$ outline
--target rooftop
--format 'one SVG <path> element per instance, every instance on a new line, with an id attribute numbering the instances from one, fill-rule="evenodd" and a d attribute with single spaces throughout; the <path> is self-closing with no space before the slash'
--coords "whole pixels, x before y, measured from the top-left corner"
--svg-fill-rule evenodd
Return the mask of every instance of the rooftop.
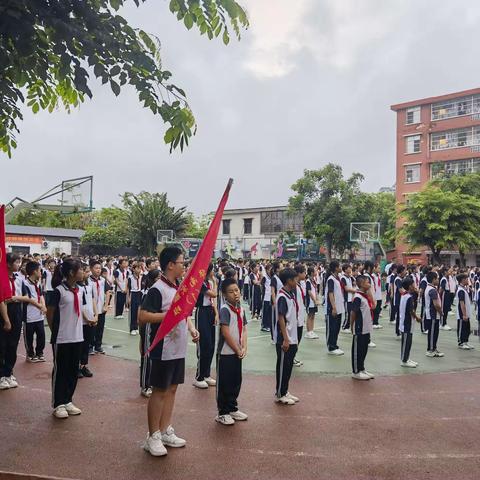
<path id="1" fill-rule="evenodd" d="M 466 90 L 443 95 L 439 96 L 431 97 L 426 98 L 393 105 L 389 108 L 394 111 L 397 111 L 416 106 L 424 105 L 452 99 L 465 96 L 474 95 L 480 94 L 480 88 L 473 88 L 475 89 Z"/>
<path id="2" fill-rule="evenodd" d="M 47 237 L 59 237 L 76 238 L 80 238 L 84 235 L 85 231 L 76 229 L 55 228 L 45 227 L 28 226 L 14 225 L 6 225 L 5 228 L 6 234 L 17 235 L 39 235 Z"/>
<path id="3" fill-rule="evenodd" d="M 237 209 L 225 209 L 224 211 L 224 215 L 233 214 L 255 213 L 268 212 L 277 211 L 282 210 L 280 211 L 285 211 L 289 208 L 288 207 L 284 205 L 284 206 L 262 207 L 245 208 Z"/>

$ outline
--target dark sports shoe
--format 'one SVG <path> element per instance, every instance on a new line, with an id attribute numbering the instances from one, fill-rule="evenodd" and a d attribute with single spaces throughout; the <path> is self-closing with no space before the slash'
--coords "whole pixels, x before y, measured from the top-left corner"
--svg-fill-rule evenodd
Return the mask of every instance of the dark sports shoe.
<path id="1" fill-rule="evenodd" d="M 93 376 L 93 373 L 89 370 L 88 366 L 85 366 L 81 368 L 80 371 L 83 377 L 87 377 L 89 378 Z"/>
<path id="2" fill-rule="evenodd" d="M 105 350 L 101 347 L 97 348 L 99 349 L 95 348 L 95 353 L 100 354 L 105 354 Z"/>
<path id="3" fill-rule="evenodd" d="M 89 355 L 95 355 L 95 352 L 93 347 L 89 347 Z"/>
<path id="4" fill-rule="evenodd" d="M 83 378 L 84 376 L 81 370 L 82 369 L 79 369 L 77 374 L 77 378 Z"/>

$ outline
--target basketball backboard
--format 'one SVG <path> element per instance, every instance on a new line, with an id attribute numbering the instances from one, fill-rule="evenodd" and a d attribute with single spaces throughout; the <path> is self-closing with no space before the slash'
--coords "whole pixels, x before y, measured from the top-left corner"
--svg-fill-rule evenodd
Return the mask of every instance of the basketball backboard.
<path id="1" fill-rule="evenodd" d="M 157 244 L 160 244 L 170 242 L 175 238 L 173 230 L 157 230 Z"/>
<path id="2" fill-rule="evenodd" d="M 380 222 L 354 222 L 350 224 L 350 242 L 367 243 L 380 242 Z"/>

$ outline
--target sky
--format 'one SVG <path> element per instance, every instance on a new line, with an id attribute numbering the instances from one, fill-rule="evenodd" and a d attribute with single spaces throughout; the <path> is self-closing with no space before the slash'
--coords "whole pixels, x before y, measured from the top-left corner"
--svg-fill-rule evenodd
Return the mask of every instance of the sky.
<path id="1" fill-rule="evenodd" d="M 292 193 L 290 187 L 308 169 L 318 169 L 330 162 L 342 164 L 345 176 L 357 171 L 364 175 L 363 190 L 373 192 L 395 183 L 395 115 L 390 109 L 391 104 L 478 87 L 480 83 L 480 43 L 478 39 L 480 8 L 477 0 L 438 1 L 432 0 L 238 0 L 248 11 L 250 25 L 239 42 L 233 39 L 227 47 L 219 39 L 210 41 L 193 29 L 189 31 L 169 12 L 167 0 L 148 0 L 140 8 L 130 5 L 121 12 L 133 26 L 155 34 L 162 40 L 162 65 L 173 73 L 172 81 L 185 90 L 198 124 L 198 131 L 186 152 L 170 154 L 163 142 L 165 127 L 160 118 L 141 106 L 132 90 L 126 89 L 117 97 L 106 87 L 92 80 L 93 97 L 70 114 L 60 110 L 50 114 L 43 112 L 34 115 L 26 109 L 18 140 L 19 146 L 11 159 L 1 158 L 0 203 L 17 196 L 30 200 L 62 180 L 87 175 L 94 175 L 94 207 L 99 208 L 120 203 L 119 195 L 126 191 L 166 192 L 172 204 L 200 215 L 215 210 L 229 176 L 235 179 L 227 209 L 284 205 Z"/>

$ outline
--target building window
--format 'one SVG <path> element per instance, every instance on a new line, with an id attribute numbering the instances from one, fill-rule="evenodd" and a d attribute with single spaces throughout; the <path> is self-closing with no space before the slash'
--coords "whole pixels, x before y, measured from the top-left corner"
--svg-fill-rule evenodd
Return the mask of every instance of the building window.
<path id="1" fill-rule="evenodd" d="M 302 213 L 288 213 L 283 210 L 278 210 L 276 211 L 269 211 L 261 212 L 260 219 L 260 234 L 272 234 L 290 231 L 296 233 L 303 233 L 303 217 Z"/>
<path id="2" fill-rule="evenodd" d="M 473 96 L 462 97 L 438 103 L 432 104 L 431 111 L 431 116 L 432 120 L 441 120 L 461 116 L 480 113 L 480 95 L 475 95 Z"/>
<path id="3" fill-rule="evenodd" d="M 247 218 L 245 219 L 244 220 L 244 234 L 252 234 L 252 227 L 253 219 L 251 218 Z"/>
<path id="4" fill-rule="evenodd" d="M 406 111 L 406 124 L 410 125 L 411 124 L 416 124 L 420 123 L 420 119 L 421 107 L 417 106 L 417 107 L 408 108 Z"/>
<path id="5" fill-rule="evenodd" d="M 409 165 L 405 167 L 405 183 L 416 183 L 420 182 L 420 165 L 418 164 L 416 165 Z"/>
<path id="6" fill-rule="evenodd" d="M 420 147 L 421 135 L 414 135 L 406 137 L 405 142 L 406 140 L 406 153 L 408 154 L 419 153 L 420 151 Z"/>
<path id="7" fill-rule="evenodd" d="M 430 169 L 430 175 L 432 179 L 442 177 L 449 177 L 453 175 L 462 175 L 472 173 L 480 173 L 480 158 L 473 158 L 469 159 L 456 160 L 443 162 L 438 162 L 431 164 Z"/>
<path id="8" fill-rule="evenodd" d="M 225 235 L 230 235 L 230 228 L 231 220 L 229 219 L 227 220 L 222 220 L 222 234 Z"/>
<path id="9" fill-rule="evenodd" d="M 480 126 L 475 126 L 470 128 L 466 128 L 434 133 L 431 134 L 431 151 L 455 148 L 460 148 L 480 145 Z"/>

